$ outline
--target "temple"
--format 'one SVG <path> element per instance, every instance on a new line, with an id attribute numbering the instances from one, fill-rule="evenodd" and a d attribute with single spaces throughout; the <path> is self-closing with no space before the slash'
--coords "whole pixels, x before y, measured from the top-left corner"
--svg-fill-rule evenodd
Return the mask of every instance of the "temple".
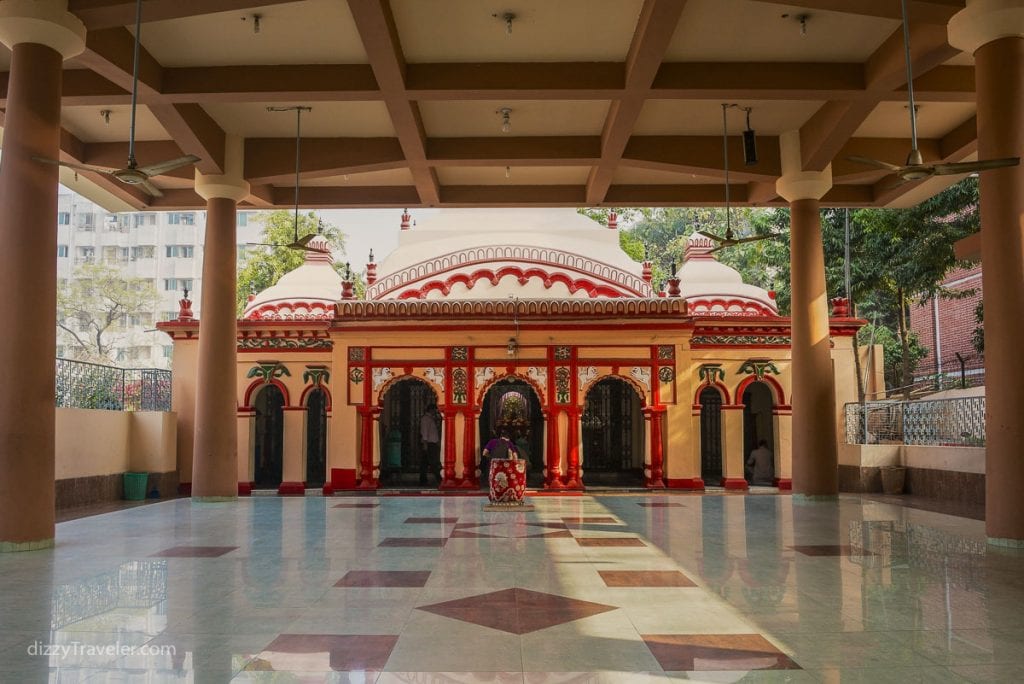
<path id="1" fill-rule="evenodd" d="M 337 273 L 327 252 L 308 252 L 305 263 L 250 299 L 237 325 L 237 475 L 239 495 L 269 489 L 286 496 L 317 487 L 325 492 L 422 485 L 425 466 L 419 423 L 430 405 L 440 413 L 440 475 L 428 482 L 442 489 L 478 488 L 481 446 L 504 426 L 528 463 L 528 485 L 549 490 L 614 486 L 700 490 L 709 485 L 744 491 L 749 485 L 748 455 L 763 439 L 774 456 L 772 484 L 783 490 L 791 489 L 791 319 L 779 315 L 774 293 L 744 282 L 738 272 L 715 259 L 712 241 L 696 233 L 689 238 L 681 267 L 658 292 L 652 282 L 650 262 L 637 263 L 621 250 L 614 213 L 606 227 L 570 209 L 444 210 L 413 228 L 405 212 L 397 248 L 380 263 L 367 263 L 365 296 L 357 299 L 353 281 Z M 199 323 L 187 313 L 158 327 L 174 339 L 174 407 L 179 416 L 178 466 L 185 492 L 191 480 Z M 837 407 L 857 398 L 853 337 L 863 321 L 849 317 L 844 300 L 835 300 L 830 324 Z M 310 246 L 327 248 L 319 237 Z"/>

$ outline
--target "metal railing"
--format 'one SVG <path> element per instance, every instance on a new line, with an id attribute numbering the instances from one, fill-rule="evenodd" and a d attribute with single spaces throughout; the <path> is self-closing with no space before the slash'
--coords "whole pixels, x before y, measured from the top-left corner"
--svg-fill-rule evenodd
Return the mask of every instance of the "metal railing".
<path id="1" fill-rule="evenodd" d="M 965 397 L 952 399 L 913 401 L 893 401 L 857 403 L 846 404 L 844 408 L 846 442 L 852 444 L 887 444 L 965 446 L 985 446 L 985 397 Z"/>
<path id="2" fill-rule="evenodd" d="M 56 358 L 56 406 L 63 408 L 77 408 L 132 411 L 171 411 L 171 371 L 157 369 L 128 369 L 60 358 Z"/>

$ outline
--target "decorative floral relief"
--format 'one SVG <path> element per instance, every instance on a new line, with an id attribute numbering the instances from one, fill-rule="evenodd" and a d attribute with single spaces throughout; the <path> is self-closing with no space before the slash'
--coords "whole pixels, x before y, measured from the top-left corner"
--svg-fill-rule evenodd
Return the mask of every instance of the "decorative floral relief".
<path id="1" fill-rule="evenodd" d="M 741 335 L 737 336 L 727 335 L 703 335 L 701 336 L 693 336 L 691 339 L 691 345 L 791 345 L 791 337 L 767 335 L 765 336 L 751 335 Z"/>
<path id="2" fill-rule="evenodd" d="M 349 361 L 361 361 L 365 360 L 365 347 L 349 347 Z"/>
<path id="3" fill-rule="evenodd" d="M 725 377 L 725 371 L 721 368 L 721 364 L 702 364 L 698 370 L 698 376 L 700 381 L 709 384 L 724 381 Z"/>
<path id="4" fill-rule="evenodd" d="M 250 369 L 247 374 L 247 378 L 259 377 L 265 383 L 269 383 L 274 379 L 291 375 L 287 368 L 278 361 L 259 361 L 257 365 Z"/>
<path id="5" fill-rule="evenodd" d="M 566 404 L 570 403 L 570 369 L 567 367 L 558 367 L 555 371 L 555 384 L 556 402 L 560 404 Z"/>
<path id="6" fill-rule="evenodd" d="M 642 367 L 633 367 L 630 372 L 630 375 L 639 383 L 649 390 L 650 388 L 651 373 L 650 369 Z"/>
<path id="7" fill-rule="evenodd" d="M 307 366 L 303 374 L 303 382 L 311 384 L 315 386 L 320 386 L 330 382 L 330 371 L 324 366 Z"/>
<path id="8" fill-rule="evenodd" d="M 754 374 L 756 378 L 763 379 L 767 373 L 779 375 L 779 371 L 772 361 L 768 359 L 749 359 L 743 363 L 736 374 Z"/>
<path id="9" fill-rule="evenodd" d="M 359 384 L 363 381 L 365 377 L 363 369 L 358 367 L 350 368 L 349 375 L 350 381 L 355 384 Z"/>
<path id="10" fill-rule="evenodd" d="M 670 360 L 675 358 L 674 350 L 674 346 L 670 345 L 659 345 L 657 352 L 657 356 L 659 360 Z"/>
<path id="11" fill-rule="evenodd" d="M 664 366 L 659 369 L 658 376 L 660 381 L 664 383 L 670 383 L 674 378 L 674 370 L 668 366 Z"/>
<path id="12" fill-rule="evenodd" d="M 238 349 L 325 349 L 329 350 L 333 348 L 333 341 L 323 338 L 315 338 L 248 337 L 238 340 Z"/>
<path id="13" fill-rule="evenodd" d="M 468 360 L 468 347 L 464 346 L 456 346 L 451 348 L 451 360 L 456 361 L 464 361 Z"/>
<path id="14" fill-rule="evenodd" d="M 595 379 L 598 374 L 597 367 L 589 366 L 578 369 L 578 373 L 579 387 L 582 388 Z"/>
<path id="15" fill-rule="evenodd" d="M 495 377 L 495 372 L 493 367 L 484 367 L 482 368 L 477 368 L 475 372 L 475 387 L 478 391 Z"/>
<path id="16" fill-rule="evenodd" d="M 527 371 L 527 376 L 536 383 L 540 387 L 542 391 L 546 391 L 547 385 L 547 369 L 539 367 L 530 367 Z"/>
<path id="17" fill-rule="evenodd" d="M 437 385 L 442 392 L 445 390 L 445 374 L 443 368 L 426 368 L 424 371 L 424 378 Z"/>
<path id="18" fill-rule="evenodd" d="M 459 404 L 466 404 L 468 396 L 468 384 L 467 371 L 463 368 L 455 368 L 452 373 L 453 384 L 452 389 L 452 394 L 454 403 Z"/>
<path id="19" fill-rule="evenodd" d="M 390 367 L 382 367 L 372 369 L 373 390 L 376 391 L 384 384 L 395 377 Z"/>
<path id="20" fill-rule="evenodd" d="M 555 349 L 554 358 L 557 360 L 569 360 L 571 357 L 571 348 L 567 346 L 557 346 Z"/>

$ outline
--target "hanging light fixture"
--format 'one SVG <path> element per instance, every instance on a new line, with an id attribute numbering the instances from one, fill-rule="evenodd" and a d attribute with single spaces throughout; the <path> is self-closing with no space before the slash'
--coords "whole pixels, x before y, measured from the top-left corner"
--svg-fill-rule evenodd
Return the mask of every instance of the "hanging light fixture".
<path id="1" fill-rule="evenodd" d="M 743 150 L 745 165 L 750 166 L 756 165 L 758 162 L 756 147 L 755 131 L 751 128 L 750 121 L 751 107 L 742 107 L 746 114 L 746 128 L 743 132 L 742 136 L 743 142 Z"/>
<path id="2" fill-rule="evenodd" d="M 504 22 L 506 35 L 510 38 L 512 34 L 513 22 L 517 17 L 516 13 L 509 11 L 504 11 L 506 12 L 492 14 L 492 17 L 496 18 Z"/>
<path id="3" fill-rule="evenodd" d="M 502 121 L 501 131 L 508 134 L 511 130 L 510 115 L 512 110 L 508 107 L 502 107 L 495 111 L 495 113 L 501 115 Z"/>

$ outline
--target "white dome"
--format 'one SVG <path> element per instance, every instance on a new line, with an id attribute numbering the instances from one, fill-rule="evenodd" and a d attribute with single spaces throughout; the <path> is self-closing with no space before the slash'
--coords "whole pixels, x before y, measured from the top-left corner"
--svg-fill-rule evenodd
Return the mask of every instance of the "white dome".
<path id="1" fill-rule="evenodd" d="M 648 283 L 641 278 L 641 266 L 620 249 L 618 230 L 607 228 L 571 209 L 444 209 L 420 225 L 400 233 L 398 247 L 378 267 L 378 280 L 366 290 L 369 299 L 502 299 L 512 296 L 527 298 L 649 297 L 653 294 Z"/>
<path id="2" fill-rule="evenodd" d="M 711 250 L 718 245 L 709 238 L 696 233 L 689 237 L 682 267 L 675 274 L 680 280 L 680 296 L 687 300 L 688 314 L 693 316 L 724 315 L 778 315 L 778 308 L 772 295 L 762 288 L 744 283 L 741 274 L 734 269 L 717 261 Z"/>
<path id="3" fill-rule="evenodd" d="M 307 251 L 302 265 L 281 277 L 277 283 L 256 295 L 247 305 L 243 313 L 243 320 L 316 320 L 333 318 L 336 303 L 342 296 L 342 277 L 333 269 L 333 259 L 329 252 L 329 246 L 325 238 L 318 236 L 309 241 L 308 246 L 323 252 Z"/>

